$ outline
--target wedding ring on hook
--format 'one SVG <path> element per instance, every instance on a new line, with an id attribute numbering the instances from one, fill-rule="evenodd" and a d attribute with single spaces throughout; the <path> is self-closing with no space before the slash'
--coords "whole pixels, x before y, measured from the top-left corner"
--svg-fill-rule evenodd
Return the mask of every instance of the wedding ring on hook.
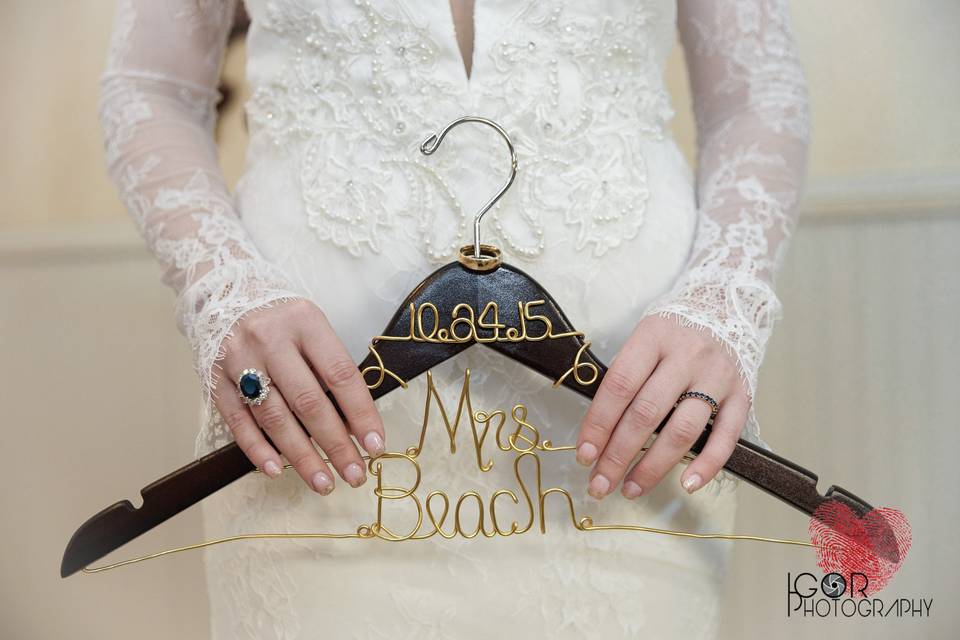
<path id="1" fill-rule="evenodd" d="M 256 369 L 250 368 L 243 370 L 237 381 L 237 387 L 241 397 L 247 405 L 260 405 L 268 395 L 269 391 L 270 378 Z"/>
<path id="2" fill-rule="evenodd" d="M 710 405 L 712 410 L 711 409 L 710 421 L 712 422 L 719 409 L 719 403 L 710 396 L 704 393 L 697 391 L 686 391 L 679 396 L 677 401 L 674 406 L 675 409 L 679 405 L 681 401 L 687 398 L 696 398 L 702 400 Z"/>
<path id="3" fill-rule="evenodd" d="M 461 247 L 458 256 L 459 262 L 469 269 L 480 272 L 492 271 L 498 267 L 501 263 L 501 253 L 500 249 L 492 245 L 486 244 L 480 244 L 481 255 L 480 259 L 474 256 L 474 247 L 471 245 Z"/>

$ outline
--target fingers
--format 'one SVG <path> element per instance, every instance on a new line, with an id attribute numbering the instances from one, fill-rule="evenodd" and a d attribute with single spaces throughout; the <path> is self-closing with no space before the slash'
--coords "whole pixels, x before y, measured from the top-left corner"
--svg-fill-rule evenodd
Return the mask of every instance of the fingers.
<path id="1" fill-rule="evenodd" d="M 333 394 L 351 432 L 371 456 L 377 456 L 383 453 L 385 436 L 381 417 L 357 366 L 323 314 L 319 314 L 319 328 L 315 325 L 302 336 L 301 343 L 303 355 Z"/>
<path id="2" fill-rule="evenodd" d="M 712 407 L 707 403 L 696 398 L 685 398 L 675 409 L 669 420 L 645 454 L 627 475 L 622 492 L 625 497 L 632 498 L 650 491 L 689 451 L 691 446 L 703 432 L 711 415 Z M 690 385 L 691 389 L 701 391 L 724 403 L 724 395 L 707 384 Z M 674 399 L 687 389 L 685 388 L 672 395 Z"/>
<path id="3" fill-rule="evenodd" d="M 361 486 L 366 481 L 365 466 L 360 453 L 347 431 L 343 422 L 321 386 L 314 373 L 298 351 L 291 346 L 287 351 L 281 351 L 272 356 L 270 367 L 272 380 L 282 392 L 289 406 L 324 452 L 343 479 L 353 487 Z"/>
<path id="4" fill-rule="evenodd" d="M 280 388 L 271 388 L 266 398 L 259 406 L 252 404 L 249 408 L 259 426 L 290 463 L 304 481 L 321 495 L 328 495 L 334 488 L 334 480 L 331 472 L 290 410 Z"/>
<path id="5" fill-rule="evenodd" d="M 236 390 L 231 388 L 231 381 L 225 380 L 219 386 L 219 391 L 216 395 L 215 404 L 238 445 L 251 462 L 270 477 L 275 478 L 282 474 L 282 466 L 279 454 L 264 436 L 246 405 L 241 399 Z"/>
<path id="6" fill-rule="evenodd" d="M 745 394 L 736 394 L 723 401 L 717 414 L 707 442 L 702 450 L 684 471 L 681 477 L 681 484 L 691 494 L 713 479 L 727 461 L 734 449 L 746 422 L 749 402 Z"/>
<path id="7" fill-rule="evenodd" d="M 658 351 L 652 339 L 642 332 L 634 332 L 625 344 L 603 378 L 594 399 L 590 405 L 581 423 L 576 452 L 577 459 L 580 464 L 588 466 L 594 463 L 600 453 L 605 449 L 613 431 L 627 408 L 633 400 L 641 386 L 654 370 L 659 359 Z"/>
<path id="8" fill-rule="evenodd" d="M 660 362 L 627 407 L 620 418 L 610 439 L 598 461 L 589 481 L 588 491 L 591 496 L 599 499 L 609 494 L 620 482 L 626 472 L 627 468 L 646 441 L 663 420 L 672 407 L 675 400 L 689 385 L 689 374 L 679 358 L 666 358 Z"/>

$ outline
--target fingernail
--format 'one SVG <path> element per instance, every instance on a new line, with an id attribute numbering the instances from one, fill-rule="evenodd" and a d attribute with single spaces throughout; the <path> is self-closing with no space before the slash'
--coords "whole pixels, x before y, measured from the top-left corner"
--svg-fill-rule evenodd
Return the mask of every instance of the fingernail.
<path id="1" fill-rule="evenodd" d="M 642 487 L 632 480 L 629 480 L 624 483 L 622 490 L 622 494 L 629 499 L 634 499 L 642 494 Z"/>
<path id="2" fill-rule="evenodd" d="M 346 467 L 343 474 L 344 478 L 351 486 L 356 488 L 365 482 L 365 473 L 358 463 L 352 463 Z"/>
<path id="3" fill-rule="evenodd" d="M 322 495 L 328 495 L 333 489 L 333 484 L 329 476 L 323 472 L 317 472 L 312 479 L 312 484 L 315 490 Z"/>
<path id="4" fill-rule="evenodd" d="M 271 478 L 275 478 L 281 475 L 282 469 L 274 460 L 269 460 L 264 463 L 263 469 L 266 474 Z"/>
<path id="5" fill-rule="evenodd" d="M 682 486 L 686 489 L 688 493 L 692 493 L 697 490 L 700 486 L 702 480 L 700 474 L 693 473 L 683 481 Z"/>
<path id="6" fill-rule="evenodd" d="M 600 499 L 605 497 L 610 487 L 610 482 L 605 476 L 598 474 L 589 482 L 588 492 L 593 498 Z"/>
<path id="7" fill-rule="evenodd" d="M 364 447 L 369 454 L 375 457 L 380 455 L 383 453 L 384 449 L 383 441 L 379 434 L 375 432 L 369 432 L 364 438 L 363 443 Z"/>
<path id="8" fill-rule="evenodd" d="M 593 463 L 597 455 L 597 448 L 592 443 L 584 442 L 577 448 L 576 457 L 578 463 L 584 466 L 588 466 Z"/>

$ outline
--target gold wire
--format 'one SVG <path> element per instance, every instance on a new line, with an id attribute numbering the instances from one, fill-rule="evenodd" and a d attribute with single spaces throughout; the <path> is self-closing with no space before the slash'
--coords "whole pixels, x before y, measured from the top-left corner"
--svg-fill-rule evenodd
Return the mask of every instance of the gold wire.
<path id="1" fill-rule="evenodd" d="M 591 362 L 581 362 L 582 357 L 591 344 L 579 330 L 555 333 L 553 324 L 548 316 L 534 313 L 533 307 L 546 304 L 546 300 L 516 301 L 520 327 L 508 327 L 499 321 L 499 307 L 496 301 L 489 301 L 477 315 L 472 305 L 465 303 L 457 304 L 452 311 L 449 325 L 442 327 L 440 313 L 436 305 L 425 301 L 418 306 L 409 302 L 409 326 L 405 334 L 396 336 L 378 335 L 372 339 L 369 349 L 378 363 L 364 368 L 361 373 L 365 381 L 368 372 L 377 372 L 376 381 L 366 383 L 369 389 L 374 389 L 380 386 L 388 374 L 406 388 L 408 383 L 387 368 L 375 347 L 377 343 L 384 341 L 406 341 L 449 344 L 536 341 L 574 337 L 584 338 L 585 342 L 576 353 L 572 366 L 555 381 L 553 386 L 558 388 L 571 373 L 579 385 L 588 386 L 594 383 L 599 375 L 599 368 Z M 543 324 L 543 331 L 538 335 L 531 335 L 528 330 L 527 322 Z M 491 337 L 480 337 L 477 328 L 493 331 Z M 581 368 L 589 372 L 588 378 L 581 377 Z M 466 331 L 457 332 L 459 327 L 465 327 Z M 492 321 L 484 318 L 492 314 Z"/>
<path id="2" fill-rule="evenodd" d="M 96 567 L 81 569 L 84 574 L 94 574 L 178 553 L 239 541 L 269 539 L 379 539 L 391 542 L 426 539 L 438 535 L 449 540 L 459 535 L 466 538 L 520 535 L 529 531 L 534 524 L 535 512 L 539 510 L 539 528 L 542 535 L 546 533 L 545 505 L 548 495 L 560 494 L 567 500 L 572 526 L 581 531 L 633 531 L 696 539 L 722 539 L 734 541 L 754 541 L 804 547 L 816 547 L 812 542 L 753 535 L 718 533 L 696 533 L 679 530 L 624 524 L 595 524 L 589 515 L 578 519 L 571 494 L 561 487 L 541 488 L 541 461 L 539 452 L 574 451 L 573 445 L 554 446 L 550 440 L 542 440 L 538 429 L 527 421 L 527 408 L 521 404 L 514 405 L 511 416 L 516 427 L 504 440 L 502 433 L 507 421 L 503 410 L 491 412 L 474 411 L 470 395 L 470 370 L 466 369 L 453 423 L 438 393 L 431 371 L 427 372 L 427 392 L 418 444 L 402 452 L 386 452 L 376 457 L 362 456 L 377 481 L 374 493 L 377 498 L 377 519 L 372 523 L 359 525 L 354 533 L 257 533 L 241 534 L 168 549 Z M 495 509 L 497 498 L 507 496 L 517 506 L 521 499 L 510 489 L 500 489 L 493 493 L 489 502 L 490 530 L 485 525 L 484 499 L 475 491 L 464 492 L 455 503 L 452 533 L 443 530 L 452 503 L 447 492 L 437 490 L 430 492 L 423 501 L 414 493 L 420 485 L 422 470 L 417 458 L 422 451 L 430 416 L 431 399 L 435 400 L 450 443 L 450 453 L 456 453 L 456 436 L 463 416 L 469 420 L 476 454 L 475 461 L 480 472 L 488 472 L 493 466 L 492 460 L 484 463 L 481 451 L 492 422 L 500 417 L 494 433 L 498 450 L 515 452 L 514 473 L 530 515 L 529 521 L 522 527 L 514 520 L 507 531 L 501 528 Z M 408 534 L 397 534 L 383 523 L 383 500 L 411 499 L 418 512 L 417 524 Z M 410 463 L 416 472 L 416 479 L 411 487 L 385 485 L 383 481 L 383 461 L 402 458 Z M 537 510 L 520 470 L 521 461 L 529 458 L 534 463 L 536 472 Z M 479 517 L 475 528 L 465 531 L 461 519 L 461 506 L 469 499 L 477 504 Z M 438 516 L 433 506 L 437 499 L 442 500 L 442 511 Z M 426 518 L 432 527 L 432 531 L 420 532 Z M 682 461 L 688 462 L 694 458 L 687 454 Z"/>
<path id="3" fill-rule="evenodd" d="M 264 539 L 340 539 L 365 537 L 359 534 L 305 533 L 255 533 L 251 534 L 240 534 L 217 539 L 209 540 L 194 544 L 180 547 L 176 547 L 94 568 L 82 568 L 83 573 L 90 574 L 97 573 L 176 553 L 198 549 L 241 540 Z"/>
<path id="4" fill-rule="evenodd" d="M 521 460 L 529 457 L 535 462 L 540 532 L 546 533 L 545 504 L 547 496 L 555 493 L 565 496 L 573 526 L 580 531 L 633 531 L 700 539 L 724 539 L 736 541 L 754 541 L 814 548 L 811 542 L 751 535 L 716 533 L 703 534 L 637 525 L 597 524 L 588 516 L 577 519 L 572 497 L 566 490 L 559 487 L 542 488 L 539 452 L 574 451 L 573 445 L 554 446 L 549 439 L 541 440 L 539 430 L 526 421 L 527 408 L 519 403 L 510 411 L 517 428 L 503 440 L 502 433 L 507 421 L 503 410 L 490 413 L 473 410 L 469 389 L 470 372 L 468 368 L 452 423 L 433 382 L 432 373 L 428 371 L 423 423 L 418 443 L 402 453 L 387 452 L 374 459 L 362 455 L 376 479 L 377 520 L 369 525 L 359 525 L 355 533 L 259 533 L 241 534 L 168 549 L 97 567 L 81 569 L 84 574 L 93 574 L 174 554 L 239 541 L 265 539 L 381 539 L 387 541 L 423 540 L 436 535 L 449 539 L 459 535 L 468 538 L 519 535 L 531 530 L 534 520 L 533 501 L 519 470 Z M 423 502 L 414 494 L 422 475 L 416 458 L 422 450 L 430 414 L 431 398 L 436 401 L 449 438 L 451 455 L 456 452 L 456 435 L 465 409 L 470 422 L 478 469 L 487 473 L 493 466 L 493 461 L 483 462 L 482 448 L 492 423 L 496 419 L 495 438 L 498 450 L 515 452 L 514 471 L 530 512 L 529 522 L 522 528 L 514 521 L 506 532 L 498 524 L 495 507 L 497 498 L 505 495 L 519 506 L 520 500 L 512 490 L 500 489 L 493 493 L 489 502 L 492 530 L 484 528 L 484 500 L 475 490 L 462 494 L 454 507 L 453 533 L 446 533 L 442 528 L 450 509 L 450 498 L 445 491 L 431 491 Z M 406 341 L 441 343 L 537 341 L 573 337 L 586 338 L 581 331 L 554 333 L 552 321 L 546 316 L 533 313 L 532 307 L 545 304 L 545 300 L 517 302 L 520 327 L 507 327 L 499 321 L 499 309 L 496 302 L 490 301 L 478 315 L 469 304 L 458 304 L 452 312 L 450 325 L 442 328 L 439 310 L 429 301 L 416 308 L 410 303 L 410 328 L 405 336 L 378 335 L 372 339 L 369 348 L 377 363 L 361 371 L 365 381 L 368 371 L 376 372 L 376 379 L 366 384 L 371 390 L 379 387 L 387 376 L 393 377 L 405 390 L 409 384 L 386 367 L 375 346 L 379 341 Z M 417 524 L 409 534 L 399 536 L 383 524 L 382 507 L 384 500 L 397 500 L 411 498 L 418 509 Z M 382 460 L 402 458 L 411 462 L 416 472 L 416 480 L 412 488 L 384 485 L 382 479 Z M 570 375 L 582 386 L 592 385 L 600 374 L 595 364 L 580 361 L 591 343 L 586 340 L 575 355 L 573 365 L 552 384 L 557 388 Z M 466 533 L 461 525 L 460 508 L 467 498 L 477 502 L 479 516 L 476 528 Z M 538 335 L 528 334 L 527 322 L 543 324 L 544 330 Z M 419 534 L 425 515 L 430 521 L 434 531 Z M 433 504 L 439 496 L 443 502 L 443 512 L 437 517 Z M 477 327 L 493 331 L 492 337 L 480 338 Z M 581 377 L 581 369 L 586 369 L 589 377 Z M 682 459 L 686 463 L 694 458 L 688 455 Z"/>

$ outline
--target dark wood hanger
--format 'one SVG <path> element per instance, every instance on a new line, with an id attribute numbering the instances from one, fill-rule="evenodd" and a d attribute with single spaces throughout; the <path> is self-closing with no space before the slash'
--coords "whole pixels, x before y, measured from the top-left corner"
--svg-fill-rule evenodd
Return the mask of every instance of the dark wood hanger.
<path id="1" fill-rule="evenodd" d="M 528 274 L 500 261 L 498 249 L 484 245 L 475 236 L 475 245 L 461 249 L 460 261 L 447 264 L 431 274 L 407 296 L 381 335 L 398 337 L 409 335 L 413 321 L 411 312 L 430 302 L 438 310 L 437 319 L 455 317 L 454 308 L 466 302 L 478 317 L 489 302 L 497 303 L 500 323 L 511 328 L 531 323 L 521 315 L 517 302 L 544 301 L 536 306 L 536 315 L 548 319 L 556 334 L 578 334 L 546 340 L 437 342 L 379 340 L 375 347 L 384 367 L 407 382 L 477 343 L 499 352 L 554 381 L 562 378 L 579 356 L 579 362 L 595 366 L 598 374 L 590 384 L 580 384 L 572 374 L 564 377 L 561 385 L 588 398 L 593 398 L 608 368 L 591 352 L 551 295 Z M 232 442 L 142 488 L 143 505 L 137 509 L 127 500 L 117 502 L 88 519 L 73 535 L 68 544 L 61 563 L 61 576 L 66 578 L 250 472 L 255 468 L 238 446 Z M 867 502 L 839 486 L 831 486 L 822 496 L 817 490 L 817 475 L 792 462 L 744 440 L 739 440 L 724 469 L 810 516 L 827 500 L 846 504 L 857 516 L 864 516 L 873 508 Z M 448 130 L 460 122 L 477 121 L 496 127 L 508 142 L 516 166 L 509 138 L 498 125 L 482 118 L 466 117 L 449 124 L 438 136 L 431 136 L 423 146 L 435 150 Z M 892 530 L 881 533 L 877 551 L 893 563 L 900 558 Z M 398 381 L 388 374 L 370 393 L 375 400 L 401 386 Z M 373 351 L 359 364 L 360 371 L 381 370 Z M 476 217 L 476 222 L 510 186 L 514 174 Z M 709 435 L 709 425 L 690 450 L 699 454 Z M 540 335 L 547 329 L 544 320 L 537 320 L 538 327 L 527 326 L 529 335 Z M 478 339 L 492 339 L 493 331 L 476 326 Z M 672 416 L 672 409 L 657 428 L 658 432 Z M 330 391 L 327 396 L 343 416 Z"/>

